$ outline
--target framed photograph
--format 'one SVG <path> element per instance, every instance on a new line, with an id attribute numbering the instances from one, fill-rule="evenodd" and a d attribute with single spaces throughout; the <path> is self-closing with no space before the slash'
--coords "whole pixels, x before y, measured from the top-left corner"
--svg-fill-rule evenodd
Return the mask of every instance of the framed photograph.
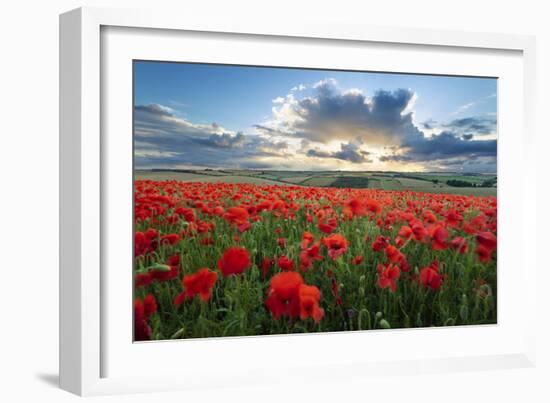
<path id="1" fill-rule="evenodd" d="M 529 236 L 534 230 L 534 199 L 527 197 L 534 181 L 518 172 L 534 168 L 534 38 L 524 36 L 318 24 L 282 27 L 267 21 L 202 21 L 168 13 L 84 8 L 65 13 L 60 17 L 61 149 L 60 381 L 63 388 L 82 395 L 196 388 L 311 379 L 388 374 L 522 367 L 534 365 L 534 288 L 523 286 L 536 280 L 536 263 Z"/>

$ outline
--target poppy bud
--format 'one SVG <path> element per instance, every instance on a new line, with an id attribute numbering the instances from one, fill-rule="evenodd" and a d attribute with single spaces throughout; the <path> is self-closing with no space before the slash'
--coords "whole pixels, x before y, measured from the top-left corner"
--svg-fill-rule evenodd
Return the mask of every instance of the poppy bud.
<path id="1" fill-rule="evenodd" d="M 177 331 L 169 338 L 174 339 L 178 339 L 185 334 L 185 328 L 183 327 Z"/>
<path id="2" fill-rule="evenodd" d="M 383 316 L 382 312 L 379 311 L 376 313 L 376 317 L 377 319 L 381 319 Z"/>
<path id="3" fill-rule="evenodd" d="M 381 319 L 379 322 L 380 327 L 384 329 L 390 329 L 391 327 L 389 323 L 389 322 L 384 319 Z"/>
<path id="4" fill-rule="evenodd" d="M 164 272 L 167 272 L 171 270 L 170 266 L 168 265 L 156 263 L 157 264 L 152 265 L 147 268 L 147 270 L 152 270 Z"/>

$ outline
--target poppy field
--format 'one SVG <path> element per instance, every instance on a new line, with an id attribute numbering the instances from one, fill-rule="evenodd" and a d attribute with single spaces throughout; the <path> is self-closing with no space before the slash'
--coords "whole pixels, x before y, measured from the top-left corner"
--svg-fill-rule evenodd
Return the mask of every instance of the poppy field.
<path id="1" fill-rule="evenodd" d="M 196 338 L 464 325 L 495 324 L 497 316 L 497 198 L 397 190 L 361 189 L 265 184 L 135 180 L 134 185 L 134 341 Z"/>

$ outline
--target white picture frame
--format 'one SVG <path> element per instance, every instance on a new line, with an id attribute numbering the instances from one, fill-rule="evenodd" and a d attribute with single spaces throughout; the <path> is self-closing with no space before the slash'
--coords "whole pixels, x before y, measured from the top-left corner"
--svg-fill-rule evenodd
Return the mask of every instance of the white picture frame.
<path id="1" fill-rule="evenodd" d="M 123 115 L 121 121 L 132 111 L 127 85 L 117 86 L 104 78 L 116 73 L 116 67 L 105 67 L 105 58 L 110 56 L 103 34 L 113 27 L 132 37 L 132 30 L 144 29 L 143 36 L 153 31 L 168 34 L 157 55 L 152 55 L 144 43 L 143 55 L 170 57 L 170 44 L 178 40 L 178 33 L 192 32 L 195 37 L 215 33 L 217 40 L 234 35 L 285 44 L 289 41 L 306 47 L 310 41 L 330 41 L 329 46 L 375 44 L 378 47 L 419 47 L 415 50 L 445 53 L 448 50 L 475 53 L 481 58 L 490 53 L 509 52 L 514 55 L 509 77 L 522 80 L 509 88 L 516 97 L 514 104 L 499 104 L 499 111 L 521 106 L 520 118 L 505 120 L 504 127 L 499 127 L 499 155 L 509 155 L 514 150 L 520 150 L 519 160 L 524 168 L 535 172 L 535 38 L 517 35 L 384 28 L 319 22 L 283 26 L 269 21 L 228 19 L 222 22 L 151 10 L 116 10 L 116 9 L 82 8 L 60 15 L 60 387 L 80 396 L 295 381 L 297 378 L 330 379 L 383 373 L 431 373 L 445 371 L 515 368 L 535 365 L 535 289 L 519 290 L 516 310 L 523 312 L 521 321 L 517 320 L 517 312 L 510 313 L 510 325 L 478 329 L 373 331 L 318 336 L 247 337 L 243 338 L 141 344 L 136 348 L 131 339 L 114 340 L 105 328 L 132 319 L 111 308 L 113 284 L 121 284 L 104 272 L 112 250 L 106 242 L 106 211 L 117 211 L 112 208 L 114 193 L 122 182 L 108 178 L 123 178 L 129 173 L 114 167 L 111 158 L 113 150 L 126 150 L 128 139 L 113 141 L 112 128 L 119 124 L 108 117 L 110 110 L 104 110 L 107 103 Z M 527 234 L 534 230 L 536 212 L 533 197 L 527 196 L 536 186 L 536 175 L 523 176 L 520 178 L 523 192 L 505 193 L 510 201 L 508 212 L 503 213 L 499 204 L 499 217 L 505 222 L 509 234 L 501 233 L 499 221 L 499 276 L 502 275 L 500 256 L 507 256 L 503 247 L 520 242 L 513 252 L 508 247 L 509 264 L 521 256 L 520 276 L 536 278 L 535 252 L 527 253 Z M 367 340 L 379 346 L 389 337 L 401 340 L 409 337 L 422 344 L 421 339 L 465 340 L 463 347 L 448 354 L 436 348 L 433 354 L 401 355 L 366 360 L 359 354 L 348 358 L 331 360 L 315 355 L 315 348 L 324 343 L 344 343 L 351 348 Z M 154 351 L 157 366 L 171 354 L 186 354 L 188 363 L 197 362 L 192 374 L 174 370 L 168 364 L 165 372 L 141 375 L 131 372 L 132 355 L 140 354 L 140 360 L 153 360 L 153 355 L 144 350 Z M 310 359 L 307 374 L 296 361 L 277 362 L 281 347 L 301 352 Z M 499 159 L 499 188 L 501 177 L 510 182 L 519 179 L 513 173 L 513 167 L 502 166 Z M 482 343 L 476 348 L 468 341 L 479 337 L 489 343 L 493 336 L 495 348 L 484 353 Z M 210 351 L 207 364 L 219 363 L 219 371 L 198 365 L 199 357 Z M 229 377 L 224 371 L 224 360 L 240 361 Z M 506 133 L 512 127 L 521 133 L 517 138 L 505 137 L 500 143 L 500 132 Z M 258 371 L 269 349 L 273 367 Z M 131 363 L 111 371 L 107 362 L 116 360 Z M 499 323 L 510 305 L 499 305 Z M 128 96 L 128 111 L 121 102 L 112 101 Z M 261 52 L 248 57 L 251 62 L 262 57 Z M 119 164 L 127 167 L 132 155 Z M 109 41 L 108 46 L 120 46 L 121 42 Z M 131 52 L 118 57 L 134 58 Z M 222 54 L 216 61 L 227 61 Z M 122 298 L 130 311 L 129 300 Z"/>

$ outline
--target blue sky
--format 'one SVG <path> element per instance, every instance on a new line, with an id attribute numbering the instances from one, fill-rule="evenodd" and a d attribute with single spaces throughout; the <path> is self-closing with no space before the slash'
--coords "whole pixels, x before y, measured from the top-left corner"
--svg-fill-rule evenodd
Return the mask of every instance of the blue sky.
<path id="1" fill-rule="evenodd" d="M 497 79 L 483 78 L 253 67 L 157 62 L 134 62 L 134 85 L 136 166 L 140 168 L 187 168 L 191 167 L 281 169 L 399 170 L 408 171 L 439 170 L 496 172 L 496 137 Z"/>

